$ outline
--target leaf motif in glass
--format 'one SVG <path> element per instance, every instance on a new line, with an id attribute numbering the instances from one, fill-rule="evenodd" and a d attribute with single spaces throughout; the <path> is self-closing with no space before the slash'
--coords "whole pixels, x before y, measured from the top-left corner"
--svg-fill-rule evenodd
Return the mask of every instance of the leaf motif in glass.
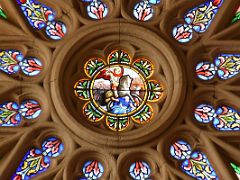
<path id="1" fill-rule="evenodd" d="M 191 176 L 196 179 L 208 180 L 213 179 L 217 180 L 219 179 L 216 174 L 209 161 L 204 153 L 200 152 L 196 151 L 198 152 L 194 152 L 191 154 L 191 158 L 187 159 L 188 160 L 183 161 L 182 166 L 181 165 L 183 171 L 187 174 Z"/>
<path id="2" fill-rule="evenodd" d="M 95 160 L 92 160 L 85 162 L 83 166 L 83 174 L 87 179 L 96 180 L 101 178 L 104 172 L 104 168 L 102 164 L 99 161 Z"/>
<path id="3" fill-rule="evenodd" d="M 18 126 L 20 124 L 21 120 L 21 116 L 19 112 L 19 107 L 17 103 L 12 101 L 10 101 L 2 104 L 0 104 L 0 126 Z"/>
<path id="4" fill-rule="evenodd" d="M 151 168 L 150 168 L 149 164 L 143 161 L 137 161 L 135 162 L 130 165 L 129 172 L 131 177 L 135 180 L 147 180 L 150 176 L 151 172 Z"/>
<path id="5" fill-rule="evenodd" d="M 7 19 L 7 16 L 0 3 L 0 18 Z"/>
<path id="6" fill-rule="evenodd" d="M 109 12 L 107 5 L 100 0 L 81 0 L 84 2 L 90 2 L 90 3 L 87 7 L 87 12 L 89 17 L 93 19 L 99 20 L 105 18 L 108 14 L 108 10 Z"/>
<path id="7" fill-rule="evenodd" d="M 240 180 L 240 167 L 238 166 L 234 163 L 230 163 L 235 172 L 236 175 L 239 180 Z"/>
<path id="8" fill-rule="evenodd" d="M 209 80 L 211 79 L 217 74 L 220 79 L 226 80 L 234 77 L 239 74 L 240 70 L 240 55 L 238 54 L 221 54 L 217 56 L 214 61 L 214 64 L 211 63 L 206 61 L 204 62 L 200 62 L 196 67 L 196 73 L 198 77 L 199 78 L 203 80 Z"/>
<path id="9" fill-rule="evenodd" d="M 198 106 L 195 109 L 194 115 L 196 120 L 202 123 L 209 123 L 210 121 L 214 121 L 213 120 L 216 116 L 216 114 L 214 108 L 211 106 L 206 104 L 202 104 Z"/>
<path id="10" fill-rule="evenodd" d="M 217 107 L 216 113 L 216 117 L 213 121 L 213 124 L 216 129 L 222 131 L 240 131 L 240 117 L 238 112 L 232 108 L 227 106 L 222 106 L 218 108 Z"/>
<path id="11" fill-rule="evenodd" d="M 160 2 L 160 0 L 141 0 L 139 3 L 135 4 L 133 12 L 134 17 L 138 20 L 141 21 L 146 21 L 150 20 L 153 16 L 154 12 L 153 6 L 151 5 L 159 4 Z"/>
<path id="12" fill-rule="evenodd" d="M 194 31 L 198 33 L 202 33 L 206 31 L 209 27 L 212 21 L 217 13 L 223 2 L 223 0 L 209 0 L 204 3 L 188 11 L 188 12 L 184 17 L 184 19 L 185 23 L 176 25 L 173 29 L 173 36 L 178 42 L 182 43 L 186 43 L 192 40 L 193 32 Z"/>
<path id="13" fill-rule="evenodd" d="M 227 80 L 225 79 L 229 79 L 239 74 L 240 70 L 240 55 L 238 54 L 220 54 L 215 60 L 215 64 L 218 69 L 218 76 L 222 79 Z"/>
<path id="14" fill-rule="evenodd" d="M 42 63 L 39 59 L 32 57 L 28 57 L 30 58 L 26 58 L 19 63 L 19 67 L 20 66 L 23 73 L 28 76 L 36 76 L 41 73 L 42 69 Z"/>
<path id="15" fill-rule="evenodd" d="M 33 100 L 25 100 L 20 106 L 19 111 L 24 118 L 29 119 L 34 119 L 36 118 L 41 114 L 42 110 L 39 103 L 37 101 Z"/>
<path id="16" fill-rule="evenodd" d="M 56 12 L 51 8 L 41 3 L 36 0 L 17 0 L 18 3 L 21 9 L 21 10 L 31 26 L 36 29 L 39 30 L 46 28 L 46 33 L 48 37 L 54 40 L 58 40 L 62 39 L 65 35 L 67 31 L 66 25 L 64 23 L 59 21 L 55 21 L 56 16 Z"/>
<path id="17" fill-rule="evenodd" d="M 199 151 L 192 152 L 191 147 L 186 141 L 180 140 L 171 145 L 170 148 L 170 153 L 172 157 L 183 162 L 181 164 L 181 169 L 187 174 L 192 177 L 196 179 L 200 179 L 207 180 L 214 179 L 218 180 L 219 179 L 211 165 L 205 154 Z"/>
<path id="18" fill-rule="evenodd" d="M 240 6 L 239 6 L 234 17 L 232 21 L 232 23 L 235 23 L 240 20 Z"/>
<path id="19" fill-rule="evenodd" d="M 6 102 L 2 104 L 0 104 L 0 126 L 7 126 L 11 127 L 20 125 L 22 118 L 23 117 L 29 120 L 37 118 L 40 114 L 42 110 L 38 102 L 34 100 L 24 100 L 20 106 L 16 102 L 12 101 Z"/>
<path id="20" fill-rule="evenodd" d="M 46 171 L 51 165 L 51 159 L 60 155 L 64 149 L 63 143 L 58 138 L 54 137 L 50 137 L 44 141 L 42 145 L 42 149 L 32 148 L 28 151 L 27 152 L 20 163 L 16 171 L 13 175 L 11 179 L 12 180 L 27 180 L 32 178 Z"/>
<path id="21" fill-rule="evenodd" d="M 20 70 L 27 76 L 36 76 L 41 73 L 42 69 L 42 62 L 38 59 L 34 57 L 30 57 L 24 58 L 23 54 L 19 51 L 15 50 L 0 50 L 0 70 L 10 75 L 12 74 L 16 74 Z"/>
<path id="22" fill-rule="evenodd" d="M 206 61 L 204 62 L 199 62 L 201 63 L 197 64 L 196 69 L 196 73 L 198 77 L 199 78 L 203 80 L 209 80 L 213 78 L 214 78 L 217 69 L 215 65 Z"/>
<path id="23" fill-rule="evenodd" d="M 20 68 L 19 63 L 20 62 L 24 59 L 23 55 L 20 51 L 14 50 L 0 50 L 0 70 L 1 70 L 10 75 L 18 72 Z"/>

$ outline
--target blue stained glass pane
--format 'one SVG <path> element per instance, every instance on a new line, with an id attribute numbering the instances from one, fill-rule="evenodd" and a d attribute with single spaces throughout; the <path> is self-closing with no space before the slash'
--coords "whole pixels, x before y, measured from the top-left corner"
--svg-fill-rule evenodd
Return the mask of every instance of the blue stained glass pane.
<path id="1" fill-rule="evenodd" d="M 178 24 L 180 25 L 176 25 L 173 29 L 173 30 L 172 34 L 175 39 L 179 42 L 182 43 L 186 43 L 190 41 L 191 41 L 191 40 L 193 36 L 193 30 L 191 25 L 183 24 Z"/>
<path id="2" fill-rule="evenodd" d="M 17 0 L 17 1 L 20 6 L 22 11 L 23 11 L 24 15 L 27 19 L 32 27 L 39 30 L 44 28 L 45 27 L 46 27 L 48 21 L 52 21 L 55 19 L 56 13 L 49 7 L 35 0 Z"/>
<path id="3" fill-rule="evenodd" d="M 202 4 L 195 7 L 187 12 L 187 13 L 184 17 L 186 24 L 182 24 L 176 25 L 173 29 L 173 36 L 178 42 L 182 43 L 186 43 L 190 41 L 191 41 L 193 31 L 194 31 L 198 33 L 202 33 L 206 31 L 209 27 L 211 23 L 219 9 L 223 2 L 223 0 L 209 0 Z"/>
<path id="4" fill-rule="evenodd" d="M 85 178 L 93 180 L 97 180 L 98 179 L 102 177 L 100 176 L 102 176 L 104 172 L 104 168 L 102 164 L 99 161 L 95 160 L 91 160 L 86 162 L 85 162 L 83 166 L 83 173 L 85 177 Z"/>
<path id="5" fill-rule="evenodd" d="M 20 66 L 23 73 L 28 76 L 35 76 L 39 74 L 41 72 L 42 68 L 42 64 L 40 60 L 36 58 L 32 57 L 28 58 L 27 58 L 20 62 L 19 65 Z"/>
<path id="6" fill-rule="evenodd" d="M 210 0 L 188 11 L 184 18 L 186 23 L 187 23 L 193 26 L 193 28 L 196 32 L 201 33 L 205 32 L 209 27 L 212 21 L 219 9 L 219 8 L 222 4 L 223 0 Z"/>
<path id="7" fill-rule="evenodd" d="M 46 32 L 47 36 L 51 39 L 56 40 L 60 40 L 64 37 L 67 32 L 67 28 L 65 24 L 63 22 L 57 21 L 52 21 L 47 23 Z"/>
<path id="8" fill-rule="evenodd" d="M 171 144 L 170 150 L 170 154 L 175 158 L 179 160 L 181 160 L 189 158 L 191 153 L 191 149 L 190 145 L 186 142 L 182 140 L 175 142 L 172 146 Z"/>
<path id="9" fill-rule="evenodd" d="M 216 117 L 213 122 L 214 127 L 218 130 L 223 131 L 240 131 L 240 117 L 238 112 L 232 108 L 227 106 L 220 106 L 216 111 L 217 116 Z"/>
<path id="10" fill-rule="evenodd" d="M 211 106 L 206 104 L 202 104 L 196 107 L 194 115 L 196 120 L 202 123 L 208 123 L 213 120 L 216 116 L 214 108 Z"/>
<path id="11" fill-rule="evenodd" d="M 181 167 L 184 172 L 189 175 L 199 180 L 206 180 L 213 179 L 217 180 L 219 179 L 216 174 L 205 154 L 201 152 L 194 152 L 191 154 L 191 158 L 188 159 L 183 162 Z"/>
<path id="12" fill-rule="evenodd" d="M 51 164 L 51 160 L 50 157 L 57 157 L 61 153 L 63 149 L 63 145 L 61 141 L 58 139 L 54 137 L 50 137 L 43 142 L 42 147 L 42 151 L 41 149 L 33 148 L 28 151 L 27 152 L 20 163 L 16 171 L 13 175 L 11 179 L 12 180 L 27 180 L 40 174 L 45 171 L 49 168 Z"/>
<path id="13" fill-rule="evenodd" d="M 129 172 L 132 178 L 136 180 L 144 180 L 148 179 L 151 173 L 151 169 L 148 163 L 147 163 L 143 161 L 138 161 L 136 162 L 135 162 L 130 165 Z"/>
<path id="14" fill-rule="evenodd" d="M 149 3 L 154 4 L 159 4 L 161 0 L 149 0 Z"/>
<path id="15" fill-rule="evenodd" d="M 143 1 L 139 3 L 137 3 L 134 7 L 134 9 L 133 14 L 136 19 L 140 21 L 146 21 L 150 20 L 153 16 L 153 11 L 154 11 L 152 6 L 149 2 L 148 4 L 148 1 Z"/>
<path id="16" fill-rule="evenodd" d="M 25 100 L 20 106 L 19 113 L 20 111 L 21 115 L 27 119 L 34 119 L 38 117 L 41 113 L 42 110 L 41 109 L 40 105 L 37 101 L 33 100 Z"/>
<path id="17" fill-rule="evenodd" d="M 41 173 L 47 170 L 50 165 L 50 159 L 42 155 L 42 151 L 39 149 L 30 149 L 25 155 L 23 159 L 11 179 L 14 180 L 28 180 Z"/>
<path id="18" fill-rule="evenodd" d="M 107 5 L 100 0 L 83 0 L 83 2 L 90 2 L 90 5 L 87 6 L 87 12 L 89 17 L 93 19 L 99 20 L 105 18 L 108 14 L 108 10 L 109 12 Z"/>
<path id="19" fill-rule="evenodd" d="M 48 139 L 43 142 L 42 147 L 43 152 L 44 150 L 43 154 L 46 156 L 52 157 L 56 157 L 60 155 L 64 149 L 64 146 L 62 142 L 57 138 L 53 137 L 49 137 Z"/>
<path id="20" fill-rule="evenodd" d="M 9 75 L 14 74 L 18 72 L 20 68 L 19 65 L 19 61 L 20 63 L 23 59 L 24 58 L 21 52 L 16 50 L 0 50 L 0 70 L 1 70 Z"/>
<path id="21" fill-rule="evenodd" d="M 20 124 L 21 120 L 21 116 L 18 111 L 19 109 L 19 107 L 17 103 L 12 101 L 8 102 L 6 102 L 2 104 L 0 104 L 0 126 L 18 126 Z"/>
<path id="22" fill-rule="evenodd" d="M 196 69 L 196 73 L 198 77 L 199 78 L 203 80 L 209 80 L 213 78 L 215 76 L 217 69 L 214 64 L 207 62 L 199 62 L 201 63 L 197 64 Z"/>
<path id="23" fill-rule="evenodd" d="M 218 70 L 218 76 L 222 79 L 227 80 L 225 79 L 229 79 L 239 74 L 240 70 L 240 54 L 220 54 L 215 60 L 215 65 L 217 66 Z"/>

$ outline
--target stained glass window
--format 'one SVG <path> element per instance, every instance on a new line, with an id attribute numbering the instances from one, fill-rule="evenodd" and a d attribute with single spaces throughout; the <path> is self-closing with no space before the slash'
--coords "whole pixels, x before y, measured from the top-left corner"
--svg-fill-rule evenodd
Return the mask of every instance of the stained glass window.
<path id="1" fill-rule="evenodd" d="M 160 0 L 141 0 L 141 1 L 136 4 L 135 4 L 133 13 L 135 18 L 140 21 L 146 21 L 150 20 L 153 16 L 154 14 L 154 10 L 153 5 L 159 4 L 160 2 Z"/>
<path id="2" fill-rule="evenodd" d="M 28 76 L 35 76 L 39 74 L 41 72 L 42 68 L 42 62 L 38 59 L 34 57 L 28 57 L 24 58 L 23 54 L 20 51 L 16 50 L 0 50 L 0 70 L 1 70 L 8 74 L 14 74 L 18 72 L 21 68 L 22 73 Z"/>
<path id="3" fill-rule="evenodd" d="M 0 12 L 0 180 L 22 180 L 33 179 L 92 180 L 103 179 L 112 180 L 199 179 L 240 179 L 239 140 L 240 123 L 239 82 L 240 61 L 239 2 L 232 0 L 110 0 L 17 0 L 13 1 L 1 1 Z"/>
<path id="4" fill-rule="evenodd" d="M 239 6 L 234 17 L 232 21 L 234 23 L 240 20 L 240 6 Z"/>
<path id="5" fill-rule="evenodd" d="M 67 31 L 66 25 L 62 22 L 58 21 L 55 21 L 56 13 L 53 9 L 35 0 L 17 0 L 18 3 L 24 15 L 28 21 L 31 26 L 36 29 L 39 30 L 46 28 L 46 35 L 50 38 L 54 40 L 59 40 L 63 38 Z"/>
<path id="6" fill-rule="evenodd" d="M 208 123 L 212 121 L 214 128 L 218 129 L 216 130 L 227 131 L 239 131 L 240 129 L 240 117 L 238 112 L 232 108 L 224 105 L 220 107 L 218 107 L 215 111 L 214 108 L 212 106 L 204 104 L 200 104 L 195 110 L 195 116 L 196 120 L 202 123 Z"/>
<path id="7" fill-rule="evenodd" d="M 199 78 L 203 80 L 208 80 L 212 79 L 217 73 L 218 77 L 224 80 L 229 79 L 239 74 L 240 66 L 239 68 L 240 55 L 238 54 L 222 54 L 215 58 L 214 63 L 213 65 L 212 63 L 205 61 L 206 62 L 201 62 L 197 65 L 196 69 L 196 73 Z"/>
<path id="8" fill-rule="evenodd" d="M 84 176 L 79 179 L 79 180 L 83 180 L 87 178 L 87 179 L 96 180 L 101 178 L 104 172 L 104 168 L 102 164 L 99 161 L 95 160 L 91 160 L 86 162 L 85 162 L 82 169 L 83 175 Z"/>
<path id="9" fill-rule="evenodd" d="M 239 180 L 240 178 L 240 167 L 233 163 L 231 163 L 231 165 L 235 172 L 237 177 L 238 177 Z"/>
<path id="10" fill-rule="evenodd" d="M 6 19 L 7 19 L 7 16 L 2 7 L 0 3 L 0 17 Z"/>
<path id="11" fill-rule="evenodd" d="M 87 12 L 89 17 L 93 19 L 99 20 L 104 18 L 108 15 L 108 11 L 109 11 L 106 3 L 104 3 L 100 0 L 82 0 L 83 2 L 87 2 L 90 4 L 87 7 Z"/>
<path id="12" fill-rule="evenodd" d="M 75 85 L 75 95 L 81 99 L 89 101 L 83 107 L 84 114 L 87 118 L 89 120 L 93 122 L 98 122 L 105 118 L 108 128 L 114 131 L 124 131 L 129 125 L 131 120 L 138 124 L 144 124 L 150 121 L 153 115 L 153 109 L 149 103 L 158 101 L 161 99 L 163 92 L 163 88 L 160 82 L 156 81 L 150 78 L 154 72 L 153 69 L 153 65 L 147 58 L 142 58 L 133 60 L 127 52 L 120 50 L 115 50 L 108 55 L 107 62 L 99 58 L 92 58 L 86 62 L 84 69 L 85 73 L 90 79 L 80 79 Z"/>
<path id="13" fill-rule="evenodd" d="M 0 104 L 0 126 L 18 126 L 21 122 L 22 117 L 28 120 L 34 119 L 38 117 L 42 111 L 40 106 L 38 102 L 34 100 L 24 100 L 21 105 L 13 101 L 6 102 L 2 104 Z"/>
<path id="14" fill-rule="evenodd" d="M 192 152 L 190 145 L 186 142 L 182 140 L 175 142 L 170 148 L 170 152 L 173 157 L 178 160 L 182 160 L 181 167 L 184 172 L 190 176 L 191 176 L 196 179 L 205 179 L 203 180 L 212 179 L 219 179 L 216 174 L 210 163 L 205 154 L 199 151 Z"/>
<path id="15" fill-rule="evenodd" d="M 204 33 L 209 27 L 212 21 L 217 13 L 223 2 L 223 0 L 209 0 L 204 3 L 188 11 L 184 17 L 184 19 L 185 23 L 176 25 L 173 30 L 173 36 L 178 42 L 182 43 L 186 43 L 190 41 L 193 37 L 193 32 L 200 33 Z"/>
<path id="16" fill-rule="evenodd" d="M 26 180 L 38 175 L 47 170 L 51 165 L 51 158 L 55 158 L 61 154 L 64 148 L 62 142 L 58 139 L 54 137 L 51 137 L 44 141 L 41 149 L 33 148 L 28 151 L 23 158 L 19 166 L 14 174 L 11 179 L 14 180 Z"/>
<path id="17" fill-rule="evenodd" d="M 150 167 L 147 162 L 141 161 L 136 162 L 132 163 L 129 169 L 129 172 L 131 176 L 134 180 L 145 180 L 149 178 L 151 173 L 151 171 Z"/>

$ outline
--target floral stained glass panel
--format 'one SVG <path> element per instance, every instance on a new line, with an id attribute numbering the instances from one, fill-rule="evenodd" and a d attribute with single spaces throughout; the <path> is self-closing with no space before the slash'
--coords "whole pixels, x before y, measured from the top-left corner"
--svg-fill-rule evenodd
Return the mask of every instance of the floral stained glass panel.
<path id="1" fill-rule="evenodd" d="M 210 163 L 205 154 L 199 151 L 196 151 L 192 152 L 190 145 L 186 142 L 182 140 L 175 142 L 170 148 L 170 153 L 175 159 L 180 160 L 182 161 L 181 165 L 181 169 L 187 174 L 192 177 L 196 179 L 200 179 L 205 180 L 214 179 L 218 180 L 219 179 Z"/>
<path id="2" fill-rule="evenodd" d="M 0 50 L 0 70 L 10 75 L 13 74 L 15 74 L 21 70 L 23 74 L 24 74 L 27 76 L 36 76 L 41 73 L 42 69 L 42 62 L 38 59 L 34 57 L 27 57 L 25 58 L 21 52 L 17 50 Z"/>
<path id="3" fill-rule="evenodd" d="M 105 18 L 108 14 L 108 10 L 109 12 L 107 5 L 108 4 L 106 4 L 100 0 L 83 0 L 81 1 L 90 3 L 87 7 L 87 12 L 89 17 L 93 19 L 99 20 Z"/>
<path id="4" fill-rule="evenodd" d="M 199 78 L 203 80 L 209 80 L 215 77 L 216 73 L 218 76 L 218 77 L 224 80 L 226 80 L 234 77 L 238 75 L 240 71 L 240 64 L 239 66 L 240 60 L 240 55 L 238 54 L 220 54 L 220 55 L 216 57 L 213 64 L 207 61 L 201 62 L 196 66 L 196 73 L 198 77 Z"/>
<path id="5" fill-rule="evenodd" d="M 149 164 L 143 161 L 138 161 L 136 162 L 135 162 L 130 165 L 129 172 L 131 176 L 134 180 L 147 180 L 150 176 L 151 172 L 151 168 L 150 168 Z"/>
<path id="6" fill-rule="evenodd" d="M 194 116 L 196 120 L 202 123 L 208 123 L 212 121 L 214 128 L 220 131 L 240 131 L 240 117 L 238 112 L 234 109 L 228 106 L 225 106 L 225 105 L 218 107 L 215 111 L 214 108 L 211 106 L 206 104 L 202 104 L 197 107 L 196 107 Z"/>
<path id="7" fill-rule="evenodd" d="M 104 172 L 104 168 L 102 164 L 99 161 L 95 160 L 92 160 L 85 162 L 83 166 L 82 172 L 84 177 L 79 178 L 79 180 L 83 180 L 87 179 L 96 180 L 101 178 Z"/>
<path id="8" fill-rule="evenodd" d="M 37 101 L 33 100 L 24 100 L 20 106 L 15 102 L 13 101 L 6 102 L 2 104 L 0 104 L 0 126 L 16 126 L 20 125 L 22 118 L 23 117 L 27 119 L 27 120 L 31 120 L 36 118 L 40 115 L 42 111 L 40 105 Z"/>
<path id="9" fill-rule="evenodd" d="M 35 0 L 17 0 L 18 3 L 24 15 L 28 21 L 31 26 L 36 29 L 39 30 L 46 28 L 46 35 L 50 38 L 54 40 L 58 40 L 62 39 L 65 35 L 67 31 L 66 25 L 62 22 L 58 21 L 55 21 L 56 16 L 56 12 L 51 8 L 50 7 Z"/>
<path id="10" fill-rule="evenodd" d="M 92 58 L 87 61 L 85 65 L 85 73 L 90 79 L 80 79 L 74 86 L 75 95 L 82 100 L 88 101 L 83 108 L 84 114 L 91 122 L 100 122 L 106 115 L 106 123 L 109 128 L 114 131 L 123 131 L 128 127 L 130 118 L 137 124 L 144 124 L 150 121 L 153 115 L 153 109 L 149 103 L 159 101 L 162 96 L 163 88 L 159 82 L 150 79 L 153 73 L 153 65 L 147 58 L 140 58 L 133 61 L 129 54 L 121 50 L 116 50 L 108 55 L 107 63 L 99 58 Z"/>
<path id="11" fill-rule="evenodd" d="M 173 29 L 173 36 L 178 42 L 182 43 L 186 43 L 192 40 L 194 30 L 197 33 L 204 33 L 209 27 L 215 16 L 219 10 L 223 2 L 223 0 L 209 0 L 204 3 L 188 11 L 188 12 L 184 17 L 185 24 L 180 24 L 176 25 Z"/>
<path id="12" fill-rule="evenodd" d="M 14 180 L 27 180 L 32 178 L 40 174 L 45 171 L 50 167 L 51 163 L 51 158 L 53 158 L 57 157 L 61 154 L 64 149 L 63 143 L 58 139 L 54 137 L 50 137 L 44 141 L 42 145 L 42 149 L 33 148 L 28 151 L 23 158 L 19 166 L 14 174 L 11 179 Z"/>
<path id="13" fill-rule="evenodd" d="M 135 4 L 133 12 L 134 17 L 138 20 L 141 21 L 146 21 L 150 20 L 153 16 L 154 14 L 154 10 L 153 5 L 159 4 L 160 2 L 160 0 L 141 0 L 139 3 Z"/>

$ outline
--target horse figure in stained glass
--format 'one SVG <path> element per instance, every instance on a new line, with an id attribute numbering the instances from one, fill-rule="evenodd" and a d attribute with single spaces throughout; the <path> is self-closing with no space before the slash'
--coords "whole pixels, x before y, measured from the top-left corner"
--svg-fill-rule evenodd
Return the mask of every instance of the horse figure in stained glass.
<path id="1" fill-rule="evenodd" d="M 99 74 L 97 78 L 101 79 L 108 80 L 110 85 L 111 89 L 106 92 L 105 95 L 105 99 L 107 111 L 113 114 L 126 114 L 136 109 L 137 105 L 138 104 L 142 101 L 141 97 L 137 95 L 134 91 L 131 91 L 132 81 L 134 80 L 130 77 L 130 73 L 129 75 L 124 75 L 124 71 L 127 71 L 121 66 L 117 66 L 109 69 L 106 69 Z"/>
<path id="2" fill-rule="evenodd" d="M 58 139 L 54 137 L 51 137 L 44 141 L 42 145 L 42 149 L 33 148 L 28 151 L 23 158 L 23 159 L 11 179 L 14 180 L 27 180 L 46 171 L 50 166 L 51 164 L 51 157 L 55 157 L 59 156 L 62 152 L 64 148 L 62 142 Z"/>
<path id="3" fill-rule="evenodd" d="M 184 172 L 190 176 L 196 179 L 209 180 L 214 179 L 218 180 L 219 179 L 211 165 L 205 154 L 199 151 L 192 152 L 190 145 L 186 142 L 182 140 L 175 142 L 170 148 L 170 153 L 175 159 L 183 161 L 181 164 L 181 167 Z"/>
<path id="4" fill-rule="evenodd" d="M 122 131 L 126 129 L 130 123 L 131 118 L 135 123 L 142 124 L 148 123 L 153 118 L 153 109 L 149 103 L 158 101 L 162 96 L 164 88 L 162 86 L 158 81 L 149 79 L 153 74 L 153 64 L 146 58 L 139 58 L 132 61 L 132 60 L 129 54 L 122 50 L 115 50 L 109 54 L 106 62 L 99 58 L 90 58 L 86 63 L 84 67 L 85 74 L 92 79 L 80 79 L 74 86 L 74 94 L 80 99 L 90 101 L 84 104 L 83 110 L 85 117 L 87 117 L 90 122 L 98 122 L 106 117 L 106 123 L 109 128 L 114 131 Z"/>

